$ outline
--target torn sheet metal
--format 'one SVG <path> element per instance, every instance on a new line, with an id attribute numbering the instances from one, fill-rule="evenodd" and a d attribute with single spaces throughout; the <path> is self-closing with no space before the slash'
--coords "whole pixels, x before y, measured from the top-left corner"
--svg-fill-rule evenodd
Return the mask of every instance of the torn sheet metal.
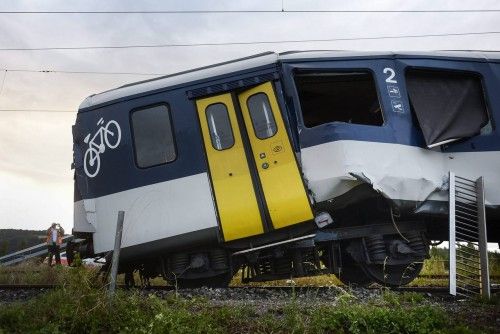
<path id="1" fill-rule="evenodd" d="M 450 170 L 472 179 L 482 176 L 487 180 L 486 191 L 487 204 L 495 204 L 500 203 L 500 195 L 493 190 L 500 186 L 498 177 L 493 174 L 492 165 L 500 166 L 500 156 L 494 152 L 481 152 L 445 153 L 404 145 L 385 143 L 345 140 L 347 141 L 336 141 L 306 148 L 302 150 L 302 158 L 303 170 L 314 198 L 317 202 L 321 202 L 334 199 L 363 183 L 368 184 L 385 198 L 396 201 L 408 201 L 420 203 L 430 200 L 447 202 L 447 184 L 448 174 Z"/>

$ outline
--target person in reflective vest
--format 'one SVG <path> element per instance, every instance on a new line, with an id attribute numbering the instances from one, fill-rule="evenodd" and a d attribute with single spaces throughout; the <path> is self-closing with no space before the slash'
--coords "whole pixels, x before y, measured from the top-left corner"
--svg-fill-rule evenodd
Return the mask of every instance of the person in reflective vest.
<path id="1" fill-rule="evenodd" d="M 60 247 L 62 243 L 62 239 L 64 234 L 64 231 L 60 225 L 53 222 L 51 226 L 47 231 L 47 243 L 49 255 L 48 263 L 50 267 L 52 264 L 52 258 L 55 257 L 56 264 L 61 265 L 60 252 Z"/>

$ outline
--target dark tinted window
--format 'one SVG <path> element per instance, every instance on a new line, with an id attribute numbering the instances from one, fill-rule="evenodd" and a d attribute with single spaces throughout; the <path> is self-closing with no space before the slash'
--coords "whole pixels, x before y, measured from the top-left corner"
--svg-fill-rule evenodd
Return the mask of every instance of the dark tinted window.
<path id="1" fill-rule="evenodd" d="M 368 72 L 329 72 L 327 73 L 298 73 L 295 77 L 295 81 L 299 97 L 304 123 L 306 127 L 312 127 L 327 123 L 338 122 L 380 126 L 384 123 L 381 108 L 379 103 L 375 83 L 372 74 Z"/>
<path id="2" fill-rule="evenodd" d="M 265 139 L 273 136 L 277 131 L 277 127 L 269 101 L 267 95 L 263 93 L 258 93 L 248 98 L 247 103 L 254 131 L 257 138 L 261 139 Z"/>
<path id="3" fill-rule="evenodd" d="M 167 105 L 160 105 L 151 107 L 132 112 L 132 125 L 133 129 L 136 158 L 138 166 L 144 168 L 169 162 L 175 160 L 176 154 L 169 112 Z"/>
<path id="4" fill-rule="evenodd" d="M 229 117 L 228 112 L 226 105 L 220 103 L 210 105 L 206 109 L 206 114 L 212 145 L 216 150 L 222 150 L 230 148 L 234 145 L 234 138 Z"/>

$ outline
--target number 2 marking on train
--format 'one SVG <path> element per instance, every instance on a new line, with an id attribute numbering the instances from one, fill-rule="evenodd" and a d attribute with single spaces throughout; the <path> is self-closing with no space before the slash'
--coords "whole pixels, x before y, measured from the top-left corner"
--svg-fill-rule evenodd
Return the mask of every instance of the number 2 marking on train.
<path id="1" fill-rule="evenodd" d="M 388 74 L 388 76 L 385 81 L 385 82 L 390 83 L 397 83 L 397 80 L 394 80 L 395 75 L 396 75 L 394 70 L 392 68 L 386 67 L 383 71 L 384 74 Z"/>

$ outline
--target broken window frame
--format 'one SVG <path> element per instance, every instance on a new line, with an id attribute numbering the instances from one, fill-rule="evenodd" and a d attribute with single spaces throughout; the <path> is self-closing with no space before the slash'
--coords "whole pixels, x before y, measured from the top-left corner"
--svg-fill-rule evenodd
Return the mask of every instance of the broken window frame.
<path id="1" fill-rule="evenodd" d="M 295 68 L 293 71 L 293 76 L 292 80 L 295 88 L 295 93 L 300 111 L 297 115 L 302 126 L 306 129 L 313 129 L 330 124 L 346 125 L 351 126 L 366 126 L 374 128 L 381 128 L 387 125 L 387 118 L 385 114 L 383 101 L 379 87 L 378 80 L 379 78 L 373 69 L 364 67 L 332 67 L 330 68 Z M 375 91 L 382 121 L 379 125 L 372 124 L 354 123 L 339 121 L 326 122 L 312 126 L 307 126 L 304 118 L 304 114 L 300 96 L 299 89 L 297 84 L 296 77 L 302 74 L 316 74 L 319 76 L 327 74 L 335 74 L 337 73 L 354 74 L 358 73 L 369 74 L 373 82 L 373 87 Z"/>

